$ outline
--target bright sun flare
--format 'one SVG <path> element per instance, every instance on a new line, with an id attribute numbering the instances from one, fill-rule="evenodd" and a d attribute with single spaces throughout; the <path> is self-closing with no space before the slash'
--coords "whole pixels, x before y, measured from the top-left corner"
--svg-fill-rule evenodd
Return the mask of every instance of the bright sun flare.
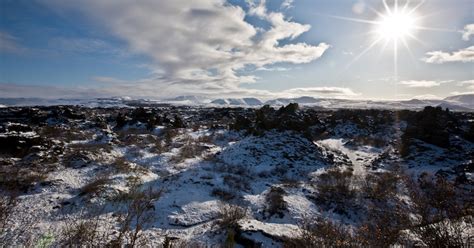
<path id="1" fill-rule="evenodd" d="M 400 45 L 403 45 L 413 59 L 415 57 L 410 49 L 409 40 L 413 40 L 418 42 L 424 44 L 417 36 L 417 31 L 424 30 L 431 31 L 456 32 L 456 31 L 423 26 L 419 23 L 427 15 L 419 15 L 418 9 L 428 0 L 382 0 L 383 6 L 383 10 L 378 10 L 369 6 L 369 9 L 376 15 L 376 19 L 371 20 L 338 16 L 331 16 L 340 19 L 360 23 L 370 24 L 372 28 L 367 34 L 372 36 L 373 40 L 356 56 L 350 61 L 347 67 L 349 67 L 364 55 L 378 45 L 382 45 L 381 52 L 387 48 L 393 47 L 394 74 L 395 81 L 398 76 L 398 55 Z M 390 44 L 394 46 L 387 46 Z"/>
<path id="2" fill-rule="evenodd" d="M 375 26 L 375 32 L 379 37 L 388 41 L 393 41 L 404 40 L 408 37 L 413 37 L 413 33 L 416 27 L 416 18 L 411 14 L 407 12 L 402 12 L 397 10 L 393 10 L 385 15 L 382 15 Z"/>

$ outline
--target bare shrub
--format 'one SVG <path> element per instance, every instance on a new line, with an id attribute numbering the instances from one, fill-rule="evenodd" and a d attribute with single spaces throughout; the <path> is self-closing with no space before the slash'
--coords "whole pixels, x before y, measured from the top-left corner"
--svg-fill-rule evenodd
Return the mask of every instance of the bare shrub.
<path id="1" fill-rule="evenodd" d="M 165 248 L 202 248 L 209 247 L 204 244 L 197 241 L 182 239 L 170 237 L 166 236 L 162 244 L 162 247 Z"/>
<path id="2" fill-rule="evenodd" d="M 213 143 L 213 136 L 211 135 L 201 135 L 203 136 L 199 136 L 199 138 L 197 140 L 198 142 L 203 143 Z"/>
<path id="3" fill-rule="evenodd" d="M 254 176 L 251 170 L 246 166 L 236 165 L 232 165 L 223 163 L 219 163 L 215 168 L 217 172 L 233 174 L 249 178 L 254 178 Z"/>
<path id="4" fill-rule="evenodd" d="M 156 140 L 154 144 L 155 145 L 150 148 L 150 152 L 155 152 L 153 153 L 161 154 L 165 152 L 166 151 L 166 147 L 163 145 L 163 141 L 161 140 Z"/>
<path id="5" fill-rule="evenodd" d="M 351 186 L 351 182 L 352 172 L 348 171 L 341 171 L 337 169 L 331 169 L 325 173 L 320 175 L 316 184 L 318 191 L 315 197 L 316 201 L 321 204 L 325 205 L 326 207 L 330 207 L 334 206 L 337 213 L 345 214 L 347 209 L 353 205 L 353 201 L 355 197 L 355 192 Z"/>
<path id="6" fill-rule="evenodd" d="M 174 138 L 179 135 L 179 129 L 169 128 L 165 128 L 164 130 L 163 128 L 162 134 L 165 142 L 165 146 L 167 147 L 171 147 L 173 143 Z"/>
<path id="7" fill-rule="evenodd" d="M 250 190 L 250 182 L 248 177 L 239 175 L 232 174 L 228 174 L 223 176 L 223 181 L 229 188 L 233 189 L 237 189 L 242 191 L 246 191 Z"/>
<path id="8" fill-rule="evenodd" d="M 472 229 L 472 225 L 473 221 L 472 216 L 468 216 L 470 217 L 454 220 L 446 219 L 439 222 L 427 225 L 414 228 L 410 230 L 420 240 L 428 247 L 470 247 L 467 238 L 464 234 L 468 234 L 468 230 Z M 461 223 L 465 221 L 470 227 L 465 226 Z"/>
<path id="9" fill-rule="evenodd" d="M 369 206 L 369 207 L 366 219 L 357 230 L 356 233 L 359 242 L 365 246 L 376 247 L 387 247 L 395 243 L 399 239 L 401 230 L 408 228 L 411 224 L 408 210 L 400 205 L 391 206 L 389 205 L 384 205 L 382 206 Z"/>
<path id="10" fill-rule="evenodd" d="M 471 198 L 463 193 L 463 189 L 456 189 L 455 184 L 442 177 L 436 177 L 426 174 L 422 174 L 417 181 L 414 180 L 410 177 L 405 177 L 405 181 L 408 191 L 408 193 L 413 202 L 413 209 L 414 213 L 420 216 L 422 225 L 438 222 L 446 218 L 457 218 L 473 214 L 472 207 L 470 207 L 469 200 Z"/>
<path id="11" fill-rule="evenodd" d="M 219 212 L 219 217 L 217 222 L 216 223 L 220 228 L 225 229 L 234 229 L 238 227 L 238 222 L 242 219 L 244 219 L 247 215 L 247 210 L 244 208 L 237 205 L 227 204 L 223 203 L 220 207 Z"/>
<path id="12" fill-rule="evenodd" d="M 125 208 L 119 217 L 119 227 L 120 225 L 119 233 L 112 243 L 115 246 L 120 246 L 124 244 L 130 247 L 145 245 L 146 240 L 143 239 L 142 230 L 154 220 L 152 210 L 154 211 L 154 201 L 158 200 L 162 193 L 162 190 L 157 191 L 152 189 L 151 187 L 144 191 L 141 191 L 138 186 L 132 188 L 126 196 L 120 198 L 125 201 Z"/>
<path id="13" fill-rule="evenodd" d="M 322 218 L 316 218 L 315 220 L 311 220 L 306 218 L 300 225 L 300 233 L 294 238 L 289 239 L 284 241 L 284 247 L 290 248 L 309 247 L 357 247 L 357 242 L 351 234 L 350 230 L 342 225 L 330 221 Z"/>
<path id="14" fill-rule="evenodd" d="M 112 165 L 117 172 L 124 173 L 130 173 L 132 170 L 132 168 L 129 162 L 123 157 L 118 157 L 120 158 L 116 158 Z"/>
<path id="15" fill-rule="evenodd" d="M 61 246 L 74 247 L 94 247 L 103 246 L 107 244 L 106 234 L 101 232 L 99 229 L 100 226 L 99 215 L 95 217 L 89 218 L 81 214 L 75 217 L 69 216 L 68 217 L 60 233 L 60 239 L 58 242 Z"/>
<path id="16" fill-rule="evenodd" d="M 361 190 L 366 197 L 373 200 L 381 201 L 385 201 L 394 198 L 397 192 L 397 185 L 399 181 L 399 176 L 393 173 L 389 172 L 377 174 L 376 175 L 372 174 L 367 174 L 364 180 L 363 186 Z"/>
<path id="17" fill-rule="evenodd" d="M 282 188 L 278 187 L 272 186 L 269 191 L 266 195 L 265 199 L 267 204 L 266 203 L 266 207 L 265 211 L 269 214 L 269 217 L 272 217 L 274 215 L 278 215 L 281 219 L 284 215 L 284 212 L 287 208 L 287 204 L 284 200 L 284 198 L 283 198 L 286 193 Z"/>
<path id="18" fill-rule="evenodd" d="M 466 241 L 463 236 L 463 221 L 472 226 L 472 201 L 469 195 L 465 195 L 463 189 L 457 189 L 454 184 L 443 177 L 435 177 L 428 174 L 424 173 L 415 181 L 410 177 L 406 177 L 405 180 L 409 195 L 413 202 L 411 211 L 419 218 L 416 224 L 410 229 L 425 245 L 432 247 L 466 247 Z"/>

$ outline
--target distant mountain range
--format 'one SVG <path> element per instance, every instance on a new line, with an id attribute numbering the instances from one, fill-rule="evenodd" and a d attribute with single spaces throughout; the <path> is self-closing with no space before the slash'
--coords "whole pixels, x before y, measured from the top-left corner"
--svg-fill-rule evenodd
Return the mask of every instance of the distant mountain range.
<path id="1" fill-rule="evenodd" d="M 344 108 L 364 108 L 387 109 L 420 109 L 426 106 L 439 106 L 456 111 L 474 111 L 474 94 L 459 95 L 451 96 L 441 100 L 418 99 L 404 100 L 392 100 L 388 101 L 378 100 L 363 100 L 341 99 L 319 98 L 305 96 L 294 98 L 278 98 L 265 101 L 255 98 L 228 98 L 210 99 L 198 96 L 182 96 L 161 100 L 133 99 L 126 97 L 99 98 L 97 99 L 52 99 L 30 98 L 0 98 L 0 107 L 11 106 L 62 105 L 79 105 L 91 107 L 138 106 L 184 105 L 199 106 L 226 107 L 257 107 L 265 105 L 278 106 L 282 106 L 291 103 L 297 103 L 302 106 L 311 106 L 331 109 Z"/>
<path id="2" fill-rule="evenodd" d="M 438 106 L 457 111 L 474 111 L 474 94 L 468 94 L 464 95 L 459 95 L 448 97 L 442 100 L 416 99 L 407 100 L 389 101 L 360 100 L 340 99 L 317 98 L 306 96 L 295 98 L 281 98 L 273 99 L 263 102 L 255 98 L 246 98 L 216 99 L 210 102 L 211 105 L 226 106 L 259 106 L 264 105 L 279 106 L 286 105 L 290 103 L 297 103 L 303 106 L 317 106 L 327 108 L 371 108 L 394 109 L 420 109 L 426 106 Z"/>

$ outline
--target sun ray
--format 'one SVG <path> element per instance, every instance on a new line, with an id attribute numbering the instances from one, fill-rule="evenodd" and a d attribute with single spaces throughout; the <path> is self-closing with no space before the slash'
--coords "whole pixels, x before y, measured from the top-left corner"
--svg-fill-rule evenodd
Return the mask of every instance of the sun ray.
<path id="1" fill-rule="evenodd" d="M 383 17 L 384 15 L 384 14 L 380 12 L 371 6 L 369 6 L 369 10 L 370 10 L 374 13 L 379 17 Z"/>
<path id="2" fill-rule="evenodd" d="M 383 39 L 381 38 L 374 40 L 371 44 L 358 55 L 348 64 L 347 63 L 346 69 L 348 68 L 354 63 L 358 60 L 369 51 Z"/>
<path id="3" fill-rule="evenodd" d="M 342 16 L 330 15 L 323 15 L 325 16 L 337 19 L 356 22 L 362 23 L 373 24 L 379 24 L 379 22 L 377 21 L 363 19 L 355 18 L 346 17 Z"/>
<path id="4" fill-rule="evenodd" d="M 386 1 L 387 0 L 383 0 L 383 4 L 385 8 L 385 10 L 388 14 L 392 14 L 392 11 L 388 5 Z"/>
<path id="5" fill-rule="evenodd" d="M 408 44 L 407 40 L 406 39 L 402 39 L 402 42 L 404 46 L 408 52 L 410 56 L 413 61 L 416 61 L 416 59 L 411 49 Z"/>
<path id="6" fill-rule="evenodd" d="M 425 0 L 421 0 L 423 1 L 419 1 L 421 2 L 412 8 L 406 13 L 411 14 L 412 14 L 420 7 L 425 3 Z"/>
<path id="7" fill-rule="evenodd" d="M 393 50 L 394 48 L 394 55 L 393 53 L 394 59 L 394 78 L 396 83 L 398 80 L 398 40 L 394 40 L 393 44 L 394 44 Z"/>
<path id="8" fill-rule="evenodd" d="M 413 28 L 417 30 L 433 31 L 444 32 L 452 32 L 456 33 L 460 31 L 456 30 L 448 29 L 435 28 L 422 26 L 414 26 Z"/>
<path id="9" fill-rule="evenodd" d="M 408 0 L 406 1 L 405 2 L 405 3 L 402 9 L 402 11 L 407 11 L 407 10 L 409 6 L 410 1 Z"/>

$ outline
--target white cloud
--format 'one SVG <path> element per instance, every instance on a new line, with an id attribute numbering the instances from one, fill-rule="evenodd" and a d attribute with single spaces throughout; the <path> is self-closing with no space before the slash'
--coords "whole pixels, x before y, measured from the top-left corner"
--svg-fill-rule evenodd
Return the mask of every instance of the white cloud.
<path id="1" fill-rule="evenodd" d="M 0 31 L 0 52 L 15 53 L 22 53 L 26 51 L 27 49 L 23 47 L 18 43 L 18 39 L 12 35 L 8 33 Z"/>
<path id="2" fill-rule="evenodd" d="M 421 95 L 417 95 L 410 98 L 412 99 L 427 100 L 439 100 L 443 99 L 443 98 L 436 95 L 430 94 L 425 94 Z"/>
<path id="3" fill-rule="evenodd" d="M 471 35 L 473 35 L 474 37 L 474 24 L 469 24 L 465 26 L 463 30 L 459 31 L 462 33 L 462 39 L 466 41 L 468 41 L 469 40 Z"/>
<path id="4" fill-rule="evenodd" d="M 460 86 L 466 86 L 466 88 L 470 90 L 474 90 L 474 80 L 465 80 L 467 81 L 462 81 L 457 84 Z"/>
<path id="5" fill-rule="evenodd" d="M 161 89 L 169 84 L 190 84 L 205 87 L 210 85 L 235 88 L 242 83 L 255 82 L 255 76 L 243 76 L 239 71 L 248 66 L 263 67 L 277 63 L 291 63 L 296 64 L 307 63 L 317 59 L 330 47 L 324 43 L 314 45 L 303 43 L 280 44 L 280 40 L 292 40 L 308 30 L 312 27 L 288 20 L 282 13 L 267 11 L 264 0 L 257 4 L 253 1 L 248 1 L 249 9 L 248 14 L 240 7 L 223 0 L 180 0 L 166 1 L 144 0 L 139 2 L 123 0 L 85 0 L 81 1 L 39 0 L 56 9 L 71 11 L 80 11 L 93 20 L 100 23 L 111 32 L 128 43 L 131 51 L 151 57 L 154 62 L 151 66 L 154 71 L 160 71 L 161 75 L 156 75 L 155 86 Z M 269 23 L 271 27 L 263 31 L 244 20 L 246 15 L 253 15 Z"/>
<path id="6" fill-rule="evenodd" d="M 474 60 L 474 46 L 470 46 L 470 47 L 458 50 L 458 51 L 450 53 L 448 52 L 438 51 L 434 51 L 426 53 L 427 57 L 426 57 L 421 60 L 427 63 L 442 64 L 448 62 L 473 62 Z"/>
<path id="7" fill-rule="evenodd" d="M 461 95 L 474 94 L 474 91 L 465 92 L 461 92 L 455 91 L 454 92 L 450 92 L 450 95 Z"/>
<path id="8" fill-rule="evenodd" d="M 407 81 L 402 81 L 397 84 L 402 85 L 411 88 L 430 88 L 438 86 L 440 86 L 442 82 L 436 81 L 418 80 L 411 80 Z"/>
<path id="9" fill-rule="evenodd" d="M 279 72 L 284 71 L 289 71 L 290 69 L 291 68 L 281 67 L 260 67 L 262 68 L 257 68 L 256 71 L 281 71 Z"/>
<path id="10" fill-rule="evenodd" d="M 338 87 L 308 87 L 306 88 L 295 88 L 283 91 L 284 96 L 285 95 L 298 96 L 318 96 L 325 95 L 323 96 L 344 97 L 352 97 L 360 95 L 356 93 L 351 89 L 350 88 Z"/>
<path id="11" fill-rule="evenodd" d="M 294 0 L 284 0 L 282 3 L 280 8 L 283 9 L 289 9 L 294 7 L 293 4 Z"/>

